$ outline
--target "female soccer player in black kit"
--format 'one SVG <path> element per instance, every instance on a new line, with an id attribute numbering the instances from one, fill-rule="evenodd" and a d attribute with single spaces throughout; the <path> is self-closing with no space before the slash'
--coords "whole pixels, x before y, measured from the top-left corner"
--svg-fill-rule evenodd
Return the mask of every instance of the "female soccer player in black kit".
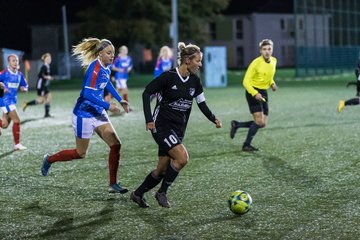
<path id="1" fill-rule="evenodd" d="M 149 207 L 143 195 L 161 182 L 161 188 L 156 192 L 155 196 L 160 206 L 169 208 L 170 204 L 166 195 L 168 187 L 174 182 L 179 172 L 187 163 L 189 159 L 188 153 L 185 147 L 182 143 L 190 113 L 194 97 L 195 98 L 199 108 L 206 117 L 216 125 L 216 128 L 221 128 L 221 121 L 215 117 L 206 105 L 203 90 L 200 79 L 196 74 L 201 66 L 202 54 L 199 47 L 191 44 L 187 45 L 181 42 L 178 44 L 179 52 L 179 67 L 175 68 L 163 73 L 147 85 L 143 93 L 143 104 L 146 123 L 146 130 L 151 130 L 154 139 L 159 147 L 158 153 L 159 159 L 156 169 L 149 173 L 142 184 L 136 190 L 132 192 L 130 198 L 140 206 L 144 208 Z M 150 96 L 155 93 L 159 93 L 158 101 L 153 114 L 151 114 L 150 100 Z"/>
<path id="2" fill-rule="evenodd" d="M 28 106 L 40 104 L 44 103 L 45 105 L 45 113 L 44 117 L 47 118 L 47 117 L 51 117 L 50 112 L 50 105 L 52 97 L 50 92 L 49 85 L 49 81 L 54 79 L 51 75 L 50 69 L 50 65 L 52 60 L 51 55 L 50 53 L 46 53 L 42 55 L 41 59 L 43 62 L 43 64 L 38 75 L 38 79 L 36 88 L 38 96 L 37 99 L 28 102 L 24 102 L 23 107 L 23 111 L 25 111 Z"/>

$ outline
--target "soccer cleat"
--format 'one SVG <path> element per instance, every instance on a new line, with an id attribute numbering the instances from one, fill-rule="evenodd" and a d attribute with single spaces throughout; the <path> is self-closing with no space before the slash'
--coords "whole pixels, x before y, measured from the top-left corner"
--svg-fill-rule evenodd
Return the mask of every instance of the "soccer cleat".
<path id="1" fill-rule="evenodd" d="M 344 100 L 340 100 L 339 103 L 338 108 L 337 109 L 339 114 L 345 107 L 345 101 Z"/>
<path id="2" fill-rule="evenodd" d="M 129 190 L 125 188 L 123 188 L 120 184 L 116 183 L 111 185 L 110 185 L 108 189 L 108 192 L 111 193 L 118 193 L 123 194 L 128 192 Z"/>
<path id="3" fill-rule="evenodd" d="M 130 196 L 130 198 L 131 200 L 139 205 L 139 207 L 144 208 L 148 208 L 149 206 L 149 204 L 147 203 L 145 198 L 143 197 L 142 197 L 135 195 L 135 191 L 133 191 Z"/>
<path id="4" fill-rule="evenodd" d="M 51 118 L 53 116 L 49 114 L 45 114 L 44 117 L 45 118 Z"/>
<path id="5" fill-rule="evenodd" d="M 170 204 L 168 200 L 165 192 L 156 192 L 155 195 L 156 200 L 158 201 L 159 205 L 165 208 L 170 208 Z"/>
<path id="6" fill-rule="evenodd" d="M 233 139 L 236 133 L 237 129 L 236 124 L 238 123 L 234 120 L 231 121 L 230 134 L 230 138 Z"/>
<path id="7" fill-rule="evenodd" d="M 43 158 L 42 166 L 41 168 L 41 172 L 43 176 L 47 176 L 50 166 L 51 168 L 51 164 L 52 163 L 48 162 L 49 154 L 45 154 Z"/>
<path id="8" fill-rule="evenodd" d="M 21 150 L 19 151 L 24 150 L 25 150 L 28 148 L 24 146 L 20 143 L 19 143 L 14 146 L 14 150 Z"/>
<path id="9" fill-rule="evenodd" d="M 242 148 L 242 151 L 248 152 L 252 152 L 260 150 L 259 149 L 254 147 L 250 145 L 244 144 Z"/>
<path id="10" fill-rule="evenodd" d="M 28 103 L 26 102 L 24 102 L 22 108 L 22 109 L 24 113 L 27 107 L 28 107 Z"/>

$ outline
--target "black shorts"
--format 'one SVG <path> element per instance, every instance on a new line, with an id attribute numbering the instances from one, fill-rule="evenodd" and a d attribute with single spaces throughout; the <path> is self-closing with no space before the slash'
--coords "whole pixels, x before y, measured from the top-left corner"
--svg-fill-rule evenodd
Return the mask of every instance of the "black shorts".
<path id="1" fill-rule="evenodd" d="M 268 104 L 268 95 L 266 90 L 257 89 L 255 88 L 266 100 L 266 102 L 258 101 L 246 91 L 246 97 L 248 104 L 251 115 L 252 114 L 256 112 L 263 112 L 264 115 L 268 115 L 269 111 Z"/>
<path id="2" fill-rule="evenodd" d="M 156 124 L 157 125 L 155 130 L 153 132 L 152 130 L 152 135 L 159 147 L 158 152 L 158 156 L 169 156 L 168 152 L 174 147 L 177 145 L 181 144 L 184 136 L 184 131 L 180 130 L 182 129 L 172 128 L 172 127 L 168 125 Z"/>
<path id="3" fill-rule="evenodd" d="M 44 87 L 40 89 L 37 89 L 37 95 L 39 96 L 43 96 L 47 95 L 50 91 L 49 91 L 48 87 Z"/>

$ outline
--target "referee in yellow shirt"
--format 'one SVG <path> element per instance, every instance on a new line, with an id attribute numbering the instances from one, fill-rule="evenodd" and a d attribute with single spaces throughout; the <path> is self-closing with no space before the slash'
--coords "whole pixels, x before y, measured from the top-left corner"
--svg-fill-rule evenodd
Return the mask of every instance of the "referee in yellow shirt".
<path id="1" fill-rule="evenodd" d="M 266 127 L 269 112 L 268 103 L 268 97 L 267 90 L 270 86 L 274 92 L 277 90 L 277 86 L 274 80 L 277 60 L 272 56 L 273 50 L 273 42 L 269 39 L 264 39 L 259 43 L 260 53 L 262 55 L 254 59 L 249 66 L 243 80 L 243 85 L 246 90 L 246 97 L 249 107 L 249 108 L 254 120 L 245 122 L 231 121 L 230 137 L 233 139 L 238 128 L 249 128 L 247 136 L 242 148 L 243 151 L 251 152 L 259 150 L 251 145 L 251 143 L 259 128 Z"/>

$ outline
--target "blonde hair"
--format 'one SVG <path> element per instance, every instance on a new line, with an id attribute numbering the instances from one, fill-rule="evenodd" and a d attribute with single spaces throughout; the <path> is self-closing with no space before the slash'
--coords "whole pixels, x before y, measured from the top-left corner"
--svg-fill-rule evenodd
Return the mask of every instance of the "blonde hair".
<path id="1" fill-rule="evenodd" d="M 163 48 L 162 46 L 159 52 L 159 58 L 163 57 L 167 52 L 169 58 L 171 57 L 172 53 L 171 49 L 167 46 L 163 46 Z"/>
<path id="2" fill-rule="evenodd" d="M 119 47 L 118 51 L 121 52 L 122 50 L 126 50 L 128 53 L 128 49 L 127 46 L 123 45 L 120 47 Z"/>
<path id="3" fill-rule="evenodd" d="M 51 54 L 50 53 L 46 53 L 41 56 L 41 60 L 44 62 L 46 57 L 51 57 Z"/>
<path id="4" fill-rule="evenodd" d="M 269 45 L 273 46 L 273 41 L 270 39 L 264 39 L 260 41 L 259 44 L 259 48 L 263 48 L 261 47 Z"/>
<path id="5" fill-rule="evenodd" d="M 193 59 L 198 52 L 198 54 L 202 54 L 202 53 L 200 49 L 197 45 L 190 44 L 186 45 L 185 44 L 184 42 L 179 42 L 178 45 L 179 52 L 178 55 L 178 64 L 181 65 L 184 61 L 186 58 L 191 59 Z"/>
<path id="6" fill-rule="evenodd" d="M 98 58 L 98 53 L 113 43 L 106 39 L 90 38 L 86 38 L 88 39 L 83 39 L 82 42 L 74 46 L 72 50 L 73 52 L 72 56 L 76 56 L 76 58 L 81 64 L 81 66 L 86 67 L 93 61 Z"/>

